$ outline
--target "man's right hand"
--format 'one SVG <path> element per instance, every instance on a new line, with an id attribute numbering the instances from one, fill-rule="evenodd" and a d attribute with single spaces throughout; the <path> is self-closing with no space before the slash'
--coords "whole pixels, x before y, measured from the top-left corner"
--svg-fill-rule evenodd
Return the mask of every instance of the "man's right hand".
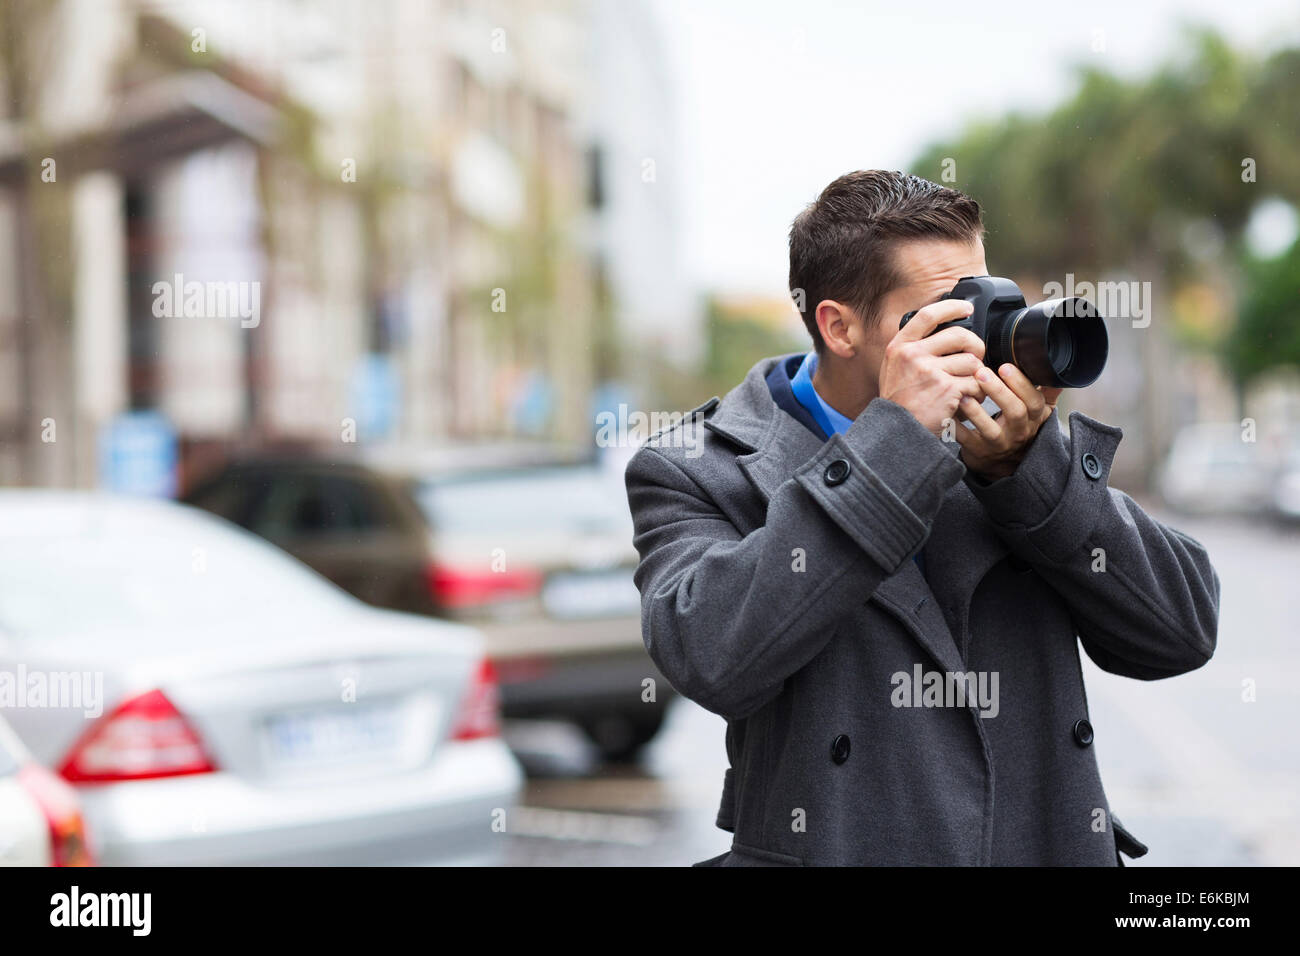
<path id="1" fill-rule="evenodd" d="M 954 419 L 961 399 L 966 395 L 981 401 L 984 393 L 974 374 L 983 366 L 984 342 L 967 328 L 950 328 L 931 335 L 937 325 L 969 316 L 973 310 L 972 304 L 962 300 L 942 300 L 921 308 L 894 337 L 885 349 L 879 380 L 879 394 L 909 411 L 928 430 L 940 438 L 946 421 Z"/>

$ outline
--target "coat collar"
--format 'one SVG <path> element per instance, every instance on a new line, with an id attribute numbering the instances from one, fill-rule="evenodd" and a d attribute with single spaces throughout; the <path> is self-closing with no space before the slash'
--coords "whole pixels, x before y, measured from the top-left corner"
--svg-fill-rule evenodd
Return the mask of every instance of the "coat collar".
<path id="1" fill-rule="evenodd" d="M 965 670 L 954 634 L 964 641 L 971 595 L 985 574 L 1009 553 L 978 501 L 962 481 L 953 486 L 946 495 L 925 546 L 926 571 L 934 590 L 913 561 L 906 561 L 901 569 L 881 583 L 871 598 L 899 618 L 946 671 Z M 790 358 L 792 353 L 758 362 L 735 389 L 725 396 L 703 426 L 738 447 L 737 463 L 766 504 L 774 492 L 823 446 L 822 440 L 774 403 L 765 379 L 776 363 Z M 955 441 L 948 446 L 952 454 L 959 454 L 960 447 Z"/>

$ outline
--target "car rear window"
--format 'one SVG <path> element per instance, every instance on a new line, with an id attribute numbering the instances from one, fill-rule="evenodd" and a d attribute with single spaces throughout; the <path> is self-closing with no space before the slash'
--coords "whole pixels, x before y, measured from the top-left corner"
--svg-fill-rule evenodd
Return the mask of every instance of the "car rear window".
<path id="1" fill-rule="evenodd" d="M 0 627 L 24 636 L 57 633 L 66 629 L 174 626 L 180 636 L 193 622 L 211 623 L 252 614 L 269 614 L 348 603 L 341 592 L 305 566 L 254 536 L 233 530 L 212 519 L 169 514 L 169 520 L 133 519 L 128 515 L 114 520 L 77 522 L 76 534 L 65 534 L 66 529 L 33 534 L 0 531 Z M 106 511 L 94 513 L 97 518 L 112 515 Z"/>
<path id="2" fill-rule="evenodd" d="M 455 533 L 475 533 L 564 530 L 617 531 L 627 528 L 630 537 L 631 521 L 621 476 L 592 466 L 519 470 L 418 484 L 415 499 L 436 530 Z"/>

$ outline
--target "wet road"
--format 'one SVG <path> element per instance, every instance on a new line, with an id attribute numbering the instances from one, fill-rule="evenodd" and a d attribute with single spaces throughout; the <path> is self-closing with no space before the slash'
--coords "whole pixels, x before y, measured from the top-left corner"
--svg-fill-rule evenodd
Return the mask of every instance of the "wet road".
<path id="1" fill-rule="evenodd" d="M 1167 681 L 1141 682 L 1107 675 L 1083 658 L 1098 759 L 1112 810 L 1152 851 L 1131 865 L 1300 865 L 1300 570 L 1300 529 L 1284 529 L 1259 521 L 1158 516 L 1206 544 L 1219 572 L 1223 589 L 1219 645 L 1214 659 L 1200 670 Z M 600 768 L 583 736 L 561 724 L 516 724 L 506 734 L 531 774 L 522 805 L 511 818 L 507 862 L 512 865 L 685 865 L 726 851 L 731 836 L 712 827 L 726 763 L 723 720 L 686 701 L 676 701 L 663 730 L 636 768 Z"/>
<path id="2" fill-rule="evenodd" d="M 664 726 L 635 767 L 601 767 L 584 736 L 562 724 L 514 725 L 506 735 L 530 774 L 522 807 L 516 808 L 509 824 L 511 846 L 506 857 L 509 865 L 603 865 L 674 866 L 695 862 L 727 851 L 731 836 L 713 826 L 727 761 L 724 746 L 725 721 L 690 702 L 680 698 L 672 703 Z"/>

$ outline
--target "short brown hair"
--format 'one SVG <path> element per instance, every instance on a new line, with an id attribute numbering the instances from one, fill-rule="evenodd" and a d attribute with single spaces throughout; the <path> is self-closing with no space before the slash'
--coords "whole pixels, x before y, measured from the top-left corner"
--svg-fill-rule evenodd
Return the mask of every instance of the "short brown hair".
<path id="1" fill-rule="evenodd" d="M 793 222 L 789 237 L 789 288 L 818 352 L 824 344 L 816 320 L 816 306 L 827 298 L 851 306 L 865 321 L 871 321 L 882 297 L 899 285 L 892 254 L 895 242 L 916 239 L 977 240 L 984 232 L 979 202 L 956 190 L 942 186 L 916 176 L 895 171 L 869 170 L 847 173 L 834 181 Z"/>

